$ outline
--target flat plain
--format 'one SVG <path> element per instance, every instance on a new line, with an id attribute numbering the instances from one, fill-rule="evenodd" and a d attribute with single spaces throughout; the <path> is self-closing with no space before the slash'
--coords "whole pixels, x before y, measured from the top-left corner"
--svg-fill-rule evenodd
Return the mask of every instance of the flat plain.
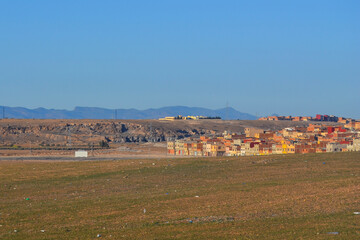
<path id="1" fill-rule="evenodd" d="M 71 161 L 29 160 L 17 161 L 0 160 L 0 239 L 207 239 L 360 239 L 360 215 L 355 213 L 360 211 L 360 152 L 297 155 L 278 155 L 245 157 L 136 159 L 122 160 Z"/>

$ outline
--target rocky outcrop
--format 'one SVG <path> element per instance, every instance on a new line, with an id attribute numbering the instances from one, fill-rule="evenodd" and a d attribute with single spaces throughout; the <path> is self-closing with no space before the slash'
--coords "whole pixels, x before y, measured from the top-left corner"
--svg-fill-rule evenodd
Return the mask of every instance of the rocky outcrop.
<path id="1" fill-rule="evenodd" d="M 104 140 L 111 143 L 141 142 L 162 142 L 171 139 L 180 139 L 195 136 L 221 134 L 224 130 L 238 133 L 243 132 L 244 127 L 250 126 L 259 127 L 265 129 L 280 129 L 284 127 L 295 125 L 289 121 L 286 125 L 279 123 L 266 123 L 267 125 L 263 127 L 264 121 L 233 121 L 211 120 L 187 121 L 183 120 L 168 122 L 169 121 L 147 120 L 30 120 L 8 119 L 0 119 L 0 144 L 5 145 L 15 144 L 19 145 L 31 143 L 37 145 L 83 145 L 98 144 L 98 142 Z"/>
<path id="2" fill-rule="evenodd" d="M 56 145 L 77 144 L 81 145 L 95 143 L 102 140 L 109 142 L 119 143 L 132 142 L 162 142 L 168 139 L 178 139 L 193 136 L 198 136 L 201 134 L 212 134 L 212 130 L 197 129 L 192 127 L 178 128 L 171 126 L 162 126 L 158 124 L 152 125 L 150 121 L 141 123 L 114 121 L 115 122 L 107 121 L 91 122 L 81 121 L 62 123 L 47 121 L 42 123 L 37 119 L 36 124 L 27 124 L 28 120 L 18 120 L 13 122 L 9 121 L 5 125 L 3 120 L 0 123 L 0 144 L 10 145 L 13 144 L 23 144 L 30 143 L 42 145 Z"/>

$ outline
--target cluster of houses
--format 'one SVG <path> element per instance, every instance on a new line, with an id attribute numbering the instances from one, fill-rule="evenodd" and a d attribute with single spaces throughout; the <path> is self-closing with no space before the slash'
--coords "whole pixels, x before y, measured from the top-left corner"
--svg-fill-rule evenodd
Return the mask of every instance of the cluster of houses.
<path id="1" fill-rule="evenodd" d="M 196 156 L 248 156 L 255 155 L 309 153 L 339 152 L 350 151 L 360 151 L 360 126 L 356 125 L 351 125 L 352 127 L 348 128 L 344 126 L 327 126 L 320 124 L 310 124 L 306 127 L 301 127 L 285 128 L 279 131 L 267 131 L 256 128 L 245 128 L 245 133 L 239 134 L 225 132 L 220 136 L 216 137 L 202 136 L 196 139 L 192 138 L 167 142 L 167 153 L 170 155 Z"/>
<path id="2" fill-rule="evenodd" d="M 221 119 L 221 117 L 217 116 L 216 117 L 202 116 L 185 116 L 179 115 L 177 116 L 170 116 L 162 118 L 157 119 L 159 120 L 166 121 L 183 120 L 192 120 L 209 119 Z"/>
<path id="3" fill-rule="evenodd" d="M 360 127 L 360 122 L 350 118 L 339 117 L 332 115 L 324 115 L 318 114 L 314 117 L 304 116 L 298 116 L 294 117 L 290 116 L 274 116 L 262 117 L 257 120 L 277 121 L 311 121 L 330 122 L 336 122 L 340 123 L 347 124 L 351 123 L 356 124 Z"/>

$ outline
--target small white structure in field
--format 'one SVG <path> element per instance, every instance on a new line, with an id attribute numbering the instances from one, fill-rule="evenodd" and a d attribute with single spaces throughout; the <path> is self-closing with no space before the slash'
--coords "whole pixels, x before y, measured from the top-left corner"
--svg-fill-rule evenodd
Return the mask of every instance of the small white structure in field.
<path id="1" fill-rule="evenodd" d="M 77 150 L 79 151 L 75 151 L 75 157 L 88 157 L 88 152 L 84 150 Z"/>

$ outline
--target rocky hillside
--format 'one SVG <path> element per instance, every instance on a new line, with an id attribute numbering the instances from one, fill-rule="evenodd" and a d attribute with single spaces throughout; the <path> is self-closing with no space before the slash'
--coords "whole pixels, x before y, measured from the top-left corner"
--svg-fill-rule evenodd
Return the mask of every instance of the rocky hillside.
<path id="1" fill-rule="evenodd" d="M 257 121 L 233 121 L 211 120 L 187 121 L 183 120 L 175 121 L 141 120 L 30 120 L 8 119 L 2 119 L 0 122 L 0 145 L 22 145 L 26 144 L 41 145 L 55 145 L 59 146 L 68 145 L 81 145 L 98 144 L 99 141 L 104 140 L 110 143 L 140 142 L 161 142 L 170 139 L 179 139 L 192 136 L 209 135 L 220 134 L 225 131 L 235 132 L 239 133 L 244 131 L 244 127 L 251 126 L 266 129 L 280 129 L 287 126 L 306 125 L 306 123 Z"/>

